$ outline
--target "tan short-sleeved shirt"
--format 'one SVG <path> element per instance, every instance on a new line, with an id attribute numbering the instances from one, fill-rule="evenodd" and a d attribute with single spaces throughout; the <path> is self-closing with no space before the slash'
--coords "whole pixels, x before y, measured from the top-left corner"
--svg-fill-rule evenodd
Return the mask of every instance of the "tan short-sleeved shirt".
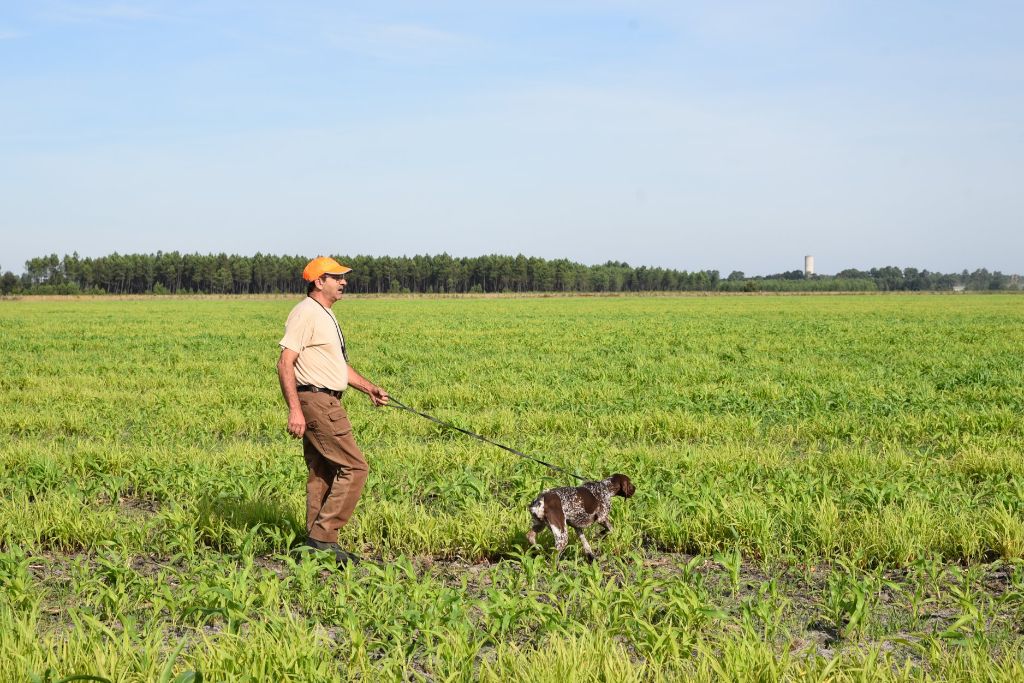
<path id="1" fill-rule="evenodd" d="M 300 385 L 312 385 L 340 391 L 348 387 L 348 367 L 343 355 L 340 329 L 332 312 L 308 296 L 293 308 L 285 322 L 285 334 L 278 344 L 299 354 L 295 366 L 296 381 Z"/>

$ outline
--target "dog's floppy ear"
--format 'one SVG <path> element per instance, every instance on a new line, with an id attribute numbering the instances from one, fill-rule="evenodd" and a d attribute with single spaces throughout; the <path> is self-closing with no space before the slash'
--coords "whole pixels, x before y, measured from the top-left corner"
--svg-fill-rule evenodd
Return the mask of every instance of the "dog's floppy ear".
<path id="1" fill-rule="evenodd" d="M 625 498 L 631 497 L 635 492 L 635 488 L 628 476 L 621 474 L 615 474 L 611 477 L 613 485 L 617 487 L 617 491 L 612 495 L 620 495 Z"/>

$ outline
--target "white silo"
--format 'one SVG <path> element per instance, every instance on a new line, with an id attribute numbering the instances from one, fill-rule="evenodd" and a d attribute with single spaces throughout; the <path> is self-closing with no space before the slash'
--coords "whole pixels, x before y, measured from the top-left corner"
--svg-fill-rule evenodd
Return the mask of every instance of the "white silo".
<path id="1" fill-rule="evenodd" d="M 809 276 L 814 274 L 814 259 L 813 255 L 806 255 L 804 261 L 804 273 L 805 277 Z"/>

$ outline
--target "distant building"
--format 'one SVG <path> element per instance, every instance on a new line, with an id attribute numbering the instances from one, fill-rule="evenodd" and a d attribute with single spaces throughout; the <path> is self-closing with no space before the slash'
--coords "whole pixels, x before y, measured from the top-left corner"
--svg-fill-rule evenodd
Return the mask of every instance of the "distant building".
<path id="1" fill-rule="evenodd" d="M 806 255 L 804 259 L 804 273 L 805 277 L 810 276 L 814 274 L 814 257 L 811 255 Z"/>

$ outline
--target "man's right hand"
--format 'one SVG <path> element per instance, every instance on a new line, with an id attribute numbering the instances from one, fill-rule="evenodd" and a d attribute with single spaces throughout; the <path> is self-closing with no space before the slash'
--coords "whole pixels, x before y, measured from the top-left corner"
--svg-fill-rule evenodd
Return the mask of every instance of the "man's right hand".
<path id="1" fill-rule="evenodd" d="M 306 421 L 302 412 L 300 409 L 289 410 L 287 430 L 294 438 L 302 438 L 306 429 Z"/>

